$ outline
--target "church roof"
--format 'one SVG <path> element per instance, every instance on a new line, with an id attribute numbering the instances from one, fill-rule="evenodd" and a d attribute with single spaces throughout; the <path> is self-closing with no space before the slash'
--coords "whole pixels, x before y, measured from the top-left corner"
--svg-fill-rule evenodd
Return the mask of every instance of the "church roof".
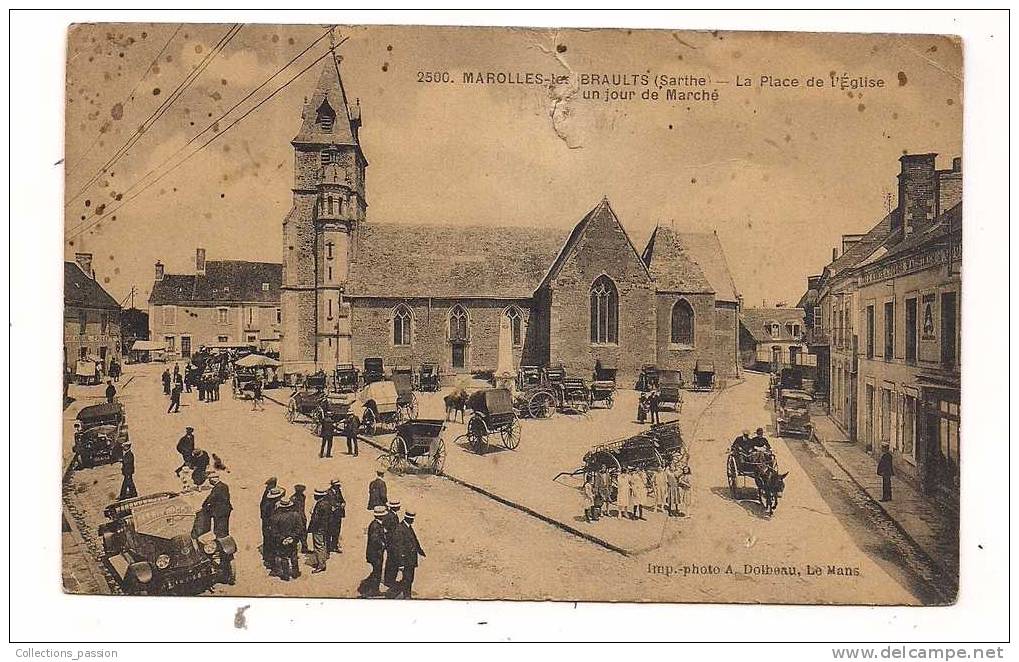
<path id="1" fill-rule="evenodd" d="M 78 307 L 100 309 L 120 310 L 120 304 L 97 282 L 83 272 L 76 262 L 64 261 L 64 301 L 65 307 Z"/>
<path id="2" fill-rule="evenodd" d="M 680 233 L 667 226 L 658 226 L 652 234 L 645 249 L 643 258 L 656 282 L 657 291 L 684 293 L 713 293 L 718 301 L 737 302 L 738 293 L 717 235 L 710 233 Z"/>
<path id="3" fill-rule="evenodd" d="M 302 126 L 293 143 L 319 143 L 358 146 L 357 128 L 360 124 L 360 106 L 349 107 L 339 70 L 339 63 L 336 57 L 327 57 L 314 92 L 306 101 L 302 115 Z M 329 131 L 318 123 L 319 110 L 331 110 L 336 116 Z"/>
<path id="4" fill-rule="evenodd" d="M 367 223 L 361 226 L 357 252 L 352 263 L 347 289 L 348 296 L 399 298 L 425 297 L 440 298 L 530 298 L 538 287 L 566 238 L 566 233 L 553 228 L 424 225 Z"/>
<path id="5" fill-rule="evenodd" d="M 227 260 L 223 261 L 206 261 L 206 274 L 165 274 L 162 280 L 154 282 L 148 303 L 156 305 L 182 305 L 190 303 L 256 303 L 279 304 L 282 278 L 282 264 L 273 263 Z M 269 289 L 263 288 L 266 282 Z"/>

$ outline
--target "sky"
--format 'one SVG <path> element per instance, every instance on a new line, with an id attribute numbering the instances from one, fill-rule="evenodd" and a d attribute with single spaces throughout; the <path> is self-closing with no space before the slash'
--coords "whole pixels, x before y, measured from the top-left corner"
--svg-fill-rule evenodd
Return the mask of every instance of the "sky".
<path id="1" fill-rule="evenodd" d="M 843 234 L 868 231 L 895 204 L 898 158 L 904 153 L 938 153 L 938 168 L 948 168 L 962 146 L 962 45 L 952 38 L 939 36 L 341 26 L 336 29 L 345 90 L 362 108 L 361 144 L 367 159 L 368 222 L 550 227 L 564 234 L 606 195 L 634 243 L 641 249 L 657 223 L 682 231 L 717 232 L 746 307 L 798 301 L 808 275 L 820 272 Z M 193 273 L 195 248 L 204 247 L 210 259 L 282 261 L 282 220 L 292 204 L 293 138 L 299 129 L 304 98 L 315 89 L 320 62 L 230 129 L 234 119 L 328 50 L 328 39 L 321 40 L 293 66 L 211 129 L 207 127 L 325 32 L 326 25 L 245 25 L 157 121 L 145 121 L 209 53 L 231 26 L 207 24 L 88 24 L 71 26 L 68 36 L 65 172 L 65 257 L 91 251 L 98 280 L 120 301 L 136 287 L 135 304 L 145 308 L 157 259 L 172 273 Z M 643 86 L 614 88 L 637 93 L 634 100 L 583 99 L 584 90 L 605 90 L 604 85 L 576 86 L 581 74 L 705 76 L 718 101 L 642 101 Z M 541 73 L 573 76 L 556 86 L 463 84 L 463 72 Z M 829 86 L 832 74 L 884 80 L 884 86 L 852 90 Z M 215 139 L 178 169 L 142 190 L 161 170 L 215 135 Z M 798 88 L 761 86 L 760 76 L 801 80 Z M 449 72 L 452 83 L 419 83 L 419 72 Z M 143 124 L 135 143 L 102 174 L 101 169 Z M 809 76 L 826 81 L 823 89 L 805 87 Z M 203 130 L 190 148 L 173 155 Z"/>

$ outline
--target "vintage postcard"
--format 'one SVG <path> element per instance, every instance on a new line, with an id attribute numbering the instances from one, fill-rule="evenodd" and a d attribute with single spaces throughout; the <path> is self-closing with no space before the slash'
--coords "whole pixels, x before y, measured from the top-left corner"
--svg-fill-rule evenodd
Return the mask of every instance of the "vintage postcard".
<path id="1" fill-rule="evenodd" d="M 959 568 L 963 43 L 946 35 L 389 26 L 101 23 L 72 25 L 67 32 L 63 371 L 63 520 L 63 587 L 69 593 L 97 594 L 883 605 L 945 605 L 957 599 Z"/>

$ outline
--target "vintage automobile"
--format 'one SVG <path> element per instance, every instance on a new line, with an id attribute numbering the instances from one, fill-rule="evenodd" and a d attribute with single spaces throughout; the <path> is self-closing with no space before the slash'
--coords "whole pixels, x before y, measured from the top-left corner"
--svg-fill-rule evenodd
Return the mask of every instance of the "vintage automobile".
<path id="1" fill-rule="evenodd" d="M 106 507 L 104 514 L 108 521 L 99 526 L 98 531 L 103 543 L 104 559 L 123 590 L 130 594 L 171 595 L 195 595 L 220 582 L 234 583 L 233 559 L 238 547 L 231 535 L 218 539 L 211 531 L 193 539 L 195 517 L 207 494 L 206 490 L 184 492 L 164 492 L 117 501 Z"/>
<path id="2" fill-rule="evenodd" d="M 74 424 L 74 440 L 75 468 L 86 468 L 119 461 L 122 456 L 122 445 L 129 440 L 128 429 L 123 406 L 119 402 L 98 404 L 85 407 L 77 414 Z"/>
<path id="3" fill-rule="evenodd" d="M 779 436 L 788 434 L 810 436 L 812 432 L 812 426 L 810 410 L 810 405 L 813 401 L 813 397 L 804 391 L 793 389 L 779 389 L 776 401 L 777 410 L 775 420 L 776 431 Z"/>

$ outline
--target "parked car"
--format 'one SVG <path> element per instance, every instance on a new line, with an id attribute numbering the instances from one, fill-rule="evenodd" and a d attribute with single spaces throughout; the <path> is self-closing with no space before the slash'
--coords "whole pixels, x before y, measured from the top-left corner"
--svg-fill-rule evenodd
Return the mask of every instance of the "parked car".
<path id="1" fill-rule="evenodd" d="M 196 514 L 207 494 L 206 489 L 179 493 L 164 492 L 117 501 L 106 507 L 104 514 L 108 521 L 100 526 L 98 531 L 103 543 L 105 560 L 123 590 L 130 594 L 169 595 L 195 595 L 220 582 L 234 583 L 233 559 L 238 547 L 231 536 L 217 538 L 211 531 L 196 538 L 192 537 Z"/>
<path id="2" fill-rule="evenodd" d="M 74 438 L 73 449 L 76 459 L 75 468 L 87 468 L 102 464 L 117 462 L 122 458 L 122 445 L 129 440 L 128 430 L 123 406 L 118 402 L 88 406 L 79 411 L 74 422 Z"/>

